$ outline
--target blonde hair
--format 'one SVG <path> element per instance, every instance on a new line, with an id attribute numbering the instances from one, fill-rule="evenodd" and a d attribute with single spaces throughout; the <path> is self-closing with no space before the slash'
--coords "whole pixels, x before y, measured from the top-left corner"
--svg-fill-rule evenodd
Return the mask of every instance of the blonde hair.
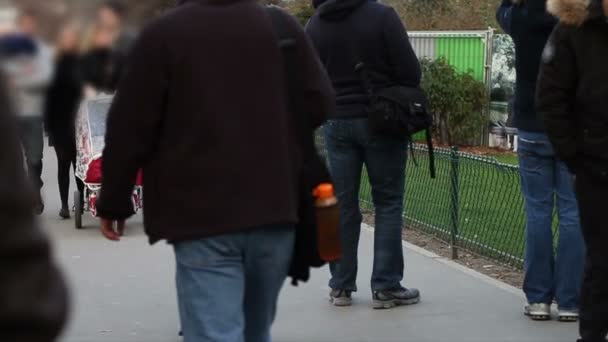
<path id="1" fill-rule="evenodd" d="M 58 55 L 62 53 L 62 41 L 64 33 L 69 30 L 74 33 L 76 39 L 76 43 L 75 50 L 79 52 L 79 45 L 82 37 L 81 28 L 82 26 L 80 22 L 76 20 L 70 20 L 65 23 L 56 34 L 55 44 L 56 48 L 56 54 Z"/>

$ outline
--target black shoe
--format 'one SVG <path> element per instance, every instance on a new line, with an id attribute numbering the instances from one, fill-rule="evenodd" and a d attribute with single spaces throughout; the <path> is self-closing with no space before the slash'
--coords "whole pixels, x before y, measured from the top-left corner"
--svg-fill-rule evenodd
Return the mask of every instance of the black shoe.
<path id="1" fill-rule="evenodd" d="M 398 288 L 400 289 L 381 291 L 375 291 L 373 295 L 374 309 L 389 309 L 393 308 L 397 306 L 412 305 L 419 303 L 421 298 L 419 290 L 415 289 Z"/>
<path id="2" fill-rule="evenodd" d="M 70 219 L 70 213 L 69 209 L 65 208 L 62 208 L 60 211 L 59 216 L 63 219 Z"/>
<path id="3" fill-rule="evenodd" d="M 45 207 L 45 206 L 41 198 L 37 201 L 37 202 L 34 209 L 34 213 L 39 216 L 43 214 Z"/>

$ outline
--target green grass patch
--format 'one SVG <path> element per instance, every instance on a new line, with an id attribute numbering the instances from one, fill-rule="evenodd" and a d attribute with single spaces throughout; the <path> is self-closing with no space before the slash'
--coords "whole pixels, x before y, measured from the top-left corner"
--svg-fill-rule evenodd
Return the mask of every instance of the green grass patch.
<path id="1" fill-rule="evenodd" d="M 519 165 L 518 162 L 518 158 L 517 154 L 513 153 L 505 153 L 507 154 L 502 154 L 493 156 L 498 162 L 510 165 L 514 165 L 515 166 Z"/>
<path id="2" fill-rule="evenodd" d="M 435 235 L 449 242 L 453 231 L 457 232 L 458 244 L 462 247 L 513 266 L 521 267 L 524 252 L 525 222 L 523 199 L 520 190 L 520 181 L 517 167 L 504 164 L 511 159 L 505 159 L 498 161 L 493 158 L 483 158 L 462 154 L 456 161 L 452 160 L 449 151 L 441 150 L 436 152 L 437 178 L 431 180 L 428 170 L 428 158 L 426 152 L 417 152 L 418 167 L 411 161 L 408 165 L 406 178 L 405 217 L 408 225 Z M 364 173 L 361 190 L 361 200 L 363 209 L 373 209 L 370 187 L 366 173 Z M 457 210 L 452 210 L 455 205 Z"/>

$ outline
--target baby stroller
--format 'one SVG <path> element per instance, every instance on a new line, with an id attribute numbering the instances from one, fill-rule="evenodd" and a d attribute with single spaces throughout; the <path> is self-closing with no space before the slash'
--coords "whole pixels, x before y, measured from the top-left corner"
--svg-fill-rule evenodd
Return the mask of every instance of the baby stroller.
<path id="1" fill-rule="evenodd" d="M 83 229 L 82 219 L 84 212 L 89 212 L 93 217 L 97 217 L 97 199 L 102 182 L 102 155 L 105 144 L 105 137 L 107 116 L 113 99 L 112 95 L 101 95 L 84 100 L 79 110 L 76 121 L 76 148 L 77 152 L 76 163 L 76 176 L 85 183 L 84 194 L 77 190 L 74 195 L 75 215 L 75 229 Z M 133 209 L 135 213 L 143 208 L 143 178 L 141 169 L 137 176 L 136 185 L 133 192 Z"/>

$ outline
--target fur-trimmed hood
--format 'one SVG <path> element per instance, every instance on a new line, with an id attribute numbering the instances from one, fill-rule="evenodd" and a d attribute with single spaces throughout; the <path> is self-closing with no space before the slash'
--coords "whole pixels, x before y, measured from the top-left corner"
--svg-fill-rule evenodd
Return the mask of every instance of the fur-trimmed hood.
<path id="1" fill-rule="evenodd" d="M 547 0 L 547 10 L 552 14 L 559 18 L 562 23 L 570 25 L 580 26 L 590 19 L 594 19 L 603 16 L 603 12 L 601 0 Z"/>

